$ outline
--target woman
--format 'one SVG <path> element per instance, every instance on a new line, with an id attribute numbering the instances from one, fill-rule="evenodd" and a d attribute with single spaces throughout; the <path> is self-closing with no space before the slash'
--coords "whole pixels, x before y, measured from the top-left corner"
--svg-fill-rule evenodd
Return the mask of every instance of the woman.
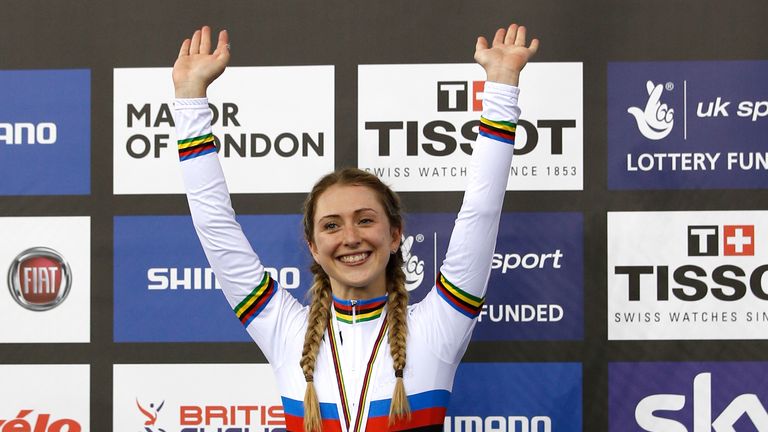
<path id="1" fill-rule="evenodd" d="M 305 202 L 304 223 L 305 237 L 314 261 L 311 306 L 304 307 L 269 276 L 237 224 L 219 161 L 215 153 L 206 96 L 207 86 L 223 72 L 229 60 L 228 34 L 220 31 L 217 48 L 211 53 L 210 28 L 204 27 L 183 43 L 172 73 L 176 92 L 175 115 L 179 152 L 191 213 L 204 251 L 233 309 L 273 367 L 280 387 L 288 431 L 326 431 L 441 430 L 456 368 L 466 348 L 483 301 L 513 149 L 519 73 L 539 47 L 536 39 L 526 48 L 525 28 L 514 25 L 497 31 L 491 47 L 483 37 L 477 39 L 475 59 L 485 68 L 488 78 L 484 91 L 484 112 L 470 166 L 467 190 L 435 288 L 422 301 L 409 307 L 399 250 L 403 224 L 398 197 L 374 176 L 352 168 L 331 174 L 318 181 Z M 390 349 L 383 348 L 385 338 Z"/>

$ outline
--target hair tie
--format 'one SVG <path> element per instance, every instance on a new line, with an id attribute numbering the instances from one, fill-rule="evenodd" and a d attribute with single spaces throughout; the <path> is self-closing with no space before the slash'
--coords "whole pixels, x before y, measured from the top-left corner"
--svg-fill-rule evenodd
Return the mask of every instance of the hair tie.
<path id="1" fill-rule="evenodd" d="M 313 375 L 309 374 L 305 374 L 305 379 L 307 383 L 312 383 L 313 381 Z"/>
<path id="2" fill-rule="evenodd" d="M 403 369 L 396 369 L 395 372 L 395 376 L 398 378 L 403 378 Z"/>

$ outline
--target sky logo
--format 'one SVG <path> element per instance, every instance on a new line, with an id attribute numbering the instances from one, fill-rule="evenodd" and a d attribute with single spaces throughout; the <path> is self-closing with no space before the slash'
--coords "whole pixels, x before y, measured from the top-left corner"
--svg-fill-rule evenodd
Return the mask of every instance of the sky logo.
<path id="1" fill-rule="evenodd" d="M 609 432 L 702 432 L 730 432 L 752 430 L 763 431 L 768 429 L 768 413 L 765 407 L 768 364 L 755 362 L 725 362 L 721 363 L 614 363 L 609 365 Z"/>

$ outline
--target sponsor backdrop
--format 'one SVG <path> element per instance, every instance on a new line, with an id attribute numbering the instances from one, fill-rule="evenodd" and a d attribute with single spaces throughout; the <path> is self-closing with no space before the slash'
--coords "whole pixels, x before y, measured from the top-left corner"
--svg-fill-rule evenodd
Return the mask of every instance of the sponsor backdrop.
<path id="1" fill-rule="evenodd" d="M 768 431 L 765 363 L 768 359 L 768 176 L 768 88 L 763 79 L 768 73 L 767 2 L 747 0 L 726 6 L 713 0 L 622 2 L 578 1 L 530 2 L 431 0 L 416 2 L 238 2 L 210 3 L 83 0 L 76 5 L 32 0 L 4 8 L 0 20 L 5 36 L 0 41 L 0 261 L 4 286 L 0 297 L 0 431 L 277 431 L 284 428 L 281 403 L 265 358 L 230 311 L 197 241 L 182 191 L 173 129 L 171 68 L 180 43 L 202 24 L 230 30 L 232 65 L 209 90 L 215 138 L 241 225 L 275 278 L 303 302 L 311 279 L 299 218 L 304 195 L 319 176 L 338 167 L 357 166 L 378 175 L 400 192 L 407 214 L 403 243 L 408 288 L 415 302 L 427 295 L 443 258 L 461 197 L 483 97 L 484 73 L 471 59 L 476 38 L 512 21 L 524 22 L 542 41 L 541 52 L 523 74 L 515 160 L 509 170 L 508 191 L 490 275 L 488 298 L 457 376 L 445 431 Z"/>

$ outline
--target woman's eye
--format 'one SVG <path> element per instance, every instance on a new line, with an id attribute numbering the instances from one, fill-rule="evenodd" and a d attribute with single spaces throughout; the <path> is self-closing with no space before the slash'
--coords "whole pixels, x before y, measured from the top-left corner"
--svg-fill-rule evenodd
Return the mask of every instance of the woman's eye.
<path id="1" fill-rule="evenodd" d="M 373 222 L 373 220 L 369 218 L 364 218 L 360 220 L 360 224 L 369 224 Z"/>
<path id="2" fill-rule="evenodd" d="M 329 222 L 324 225 L 324 229 L 328 230 L 332 230 L 338 228 L 338 225 L 334 222 Z"/>

